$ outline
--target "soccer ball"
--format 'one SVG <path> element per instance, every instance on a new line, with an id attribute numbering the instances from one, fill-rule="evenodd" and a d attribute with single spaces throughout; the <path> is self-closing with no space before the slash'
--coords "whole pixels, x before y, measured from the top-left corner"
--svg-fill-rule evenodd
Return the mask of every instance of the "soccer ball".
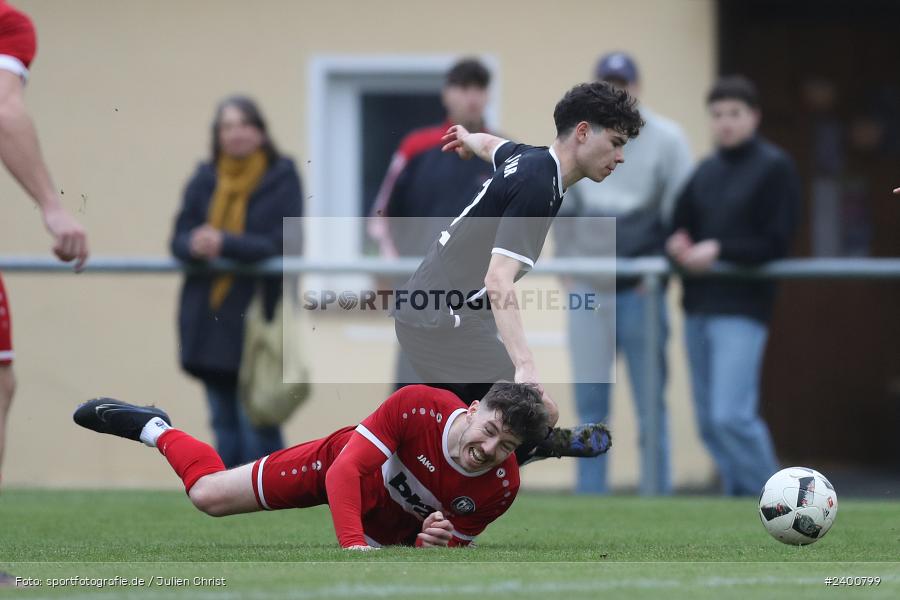
<path id="1" fill-rule="evenodd" d="M 807 467 L 790 467 L 777 472 L 766 483 L 759 498 L 759 515 L 763 525 L 774 538 L 786 544 L 795 545 L 806 545 L 814 543 L 823 537 L 833 525 L 838 509 L 837 497 L 833 485 L 820 473 Z"/>

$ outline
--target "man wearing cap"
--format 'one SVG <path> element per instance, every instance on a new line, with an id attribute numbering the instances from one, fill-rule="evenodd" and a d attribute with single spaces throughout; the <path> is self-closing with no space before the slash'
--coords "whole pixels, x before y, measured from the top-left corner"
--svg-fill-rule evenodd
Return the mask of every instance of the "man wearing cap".
<path id="1" fill-rule="evenodd" d="M 608 419 L 611 390 L 611 378 L 615 356 L 620 350 L 626 359 L 639 423 L 642 462 L 641 493 L 656 489 L 666 494 L 671 491 L 667 422 L 664 398 L 666 363 L 667 318 L 664 288 L 651 295 L 637 279 L 618 279 L 614 292 L 598 278 L 578 277 L 564 279 L 571 293 L 595 295 L 598 309 L 593 311 L 568 311 L 569 341 L 575 379 L 574 390 L 579 419 L 591 422 L 604 422 Z M 646 124 L 640 135 L 624 148 L 625 161 L 602 186 L 585 178 L 571 188 L 567 216 L 588 217 L 612 217 L 616 219 L 615 253 L 619 259 L 662 255 L 667 225 L 675 198 L 691 172 L 692 158 L 685 135 L 676 123 L 654 113 L 641 104 L 638 109 Z M 598 247 L 599 237 L 592 232 L 590 219 L 561 219 L 557 221 L 556 242 L 561 256 L 596 256 L 604 250 Z M 636 62 L 625 52 L 612 52 L 601 57 L 595 71 L 596 78 L 624 89 L 633 97 L 640 98 L 640 79 Z M 578 461 L 577 493 L 602 494 L 607 492 L 607 458 L 600 457 Z M 648 413 L 655 408 L 661 414 L 657 477 L 654 482 L 648 479 L 647 429 Z M 659 317 L 657 342 L 653 348 L 647 348 L 644 316 L 646 302 L 656 302 Z M 655 352 L 662 372 L 653 389 L 647 389 L 644 371 L 647 351 Z"/>

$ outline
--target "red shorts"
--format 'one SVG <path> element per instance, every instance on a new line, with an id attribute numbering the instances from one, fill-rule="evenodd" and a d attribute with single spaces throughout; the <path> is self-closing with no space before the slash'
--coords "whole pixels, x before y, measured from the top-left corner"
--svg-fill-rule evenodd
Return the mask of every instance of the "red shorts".
<path id="1" fill-rule="evenodd" d="M 325 480 L 326 471 L 354 431 L 355 427 L 347 427 L 329 436 L 281 450 L 264 457 L 255 462 L 252 469 L 252 483 L 255 496 L 260 507 L 267 510 L 310 507 L 327 503 Z"/>
<path id="2" fill-rule="evenodd" d="M 0 277 L 0 365 L 6 365 L 11 364 L 14 357 L 12 342 L 12 329 L 8 298 L 3 285 L 2 277 Z"/>
<path id="3" fill-rule="evenodd" d="M 36 36 L 34 27 L 29 17 L 22 12 L 15 9 L 8 5 L 4 5 L 0 10 L 0 69 L 11 71 L 20 76 L 23 80 L 27 78 L 29 73 L 28 69 L 36 53 Z"/>

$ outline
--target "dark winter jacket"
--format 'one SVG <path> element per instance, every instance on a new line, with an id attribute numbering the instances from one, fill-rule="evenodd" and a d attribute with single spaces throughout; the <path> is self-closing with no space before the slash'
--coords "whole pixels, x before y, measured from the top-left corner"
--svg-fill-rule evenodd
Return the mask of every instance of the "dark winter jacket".
<path id="1" fill-rule="evenodd" d="M 718 150 L 700 164 L 677 201 L 673 218 L 672 230 L 685 229 L 695 242 L 714 238 L 720 242 L 720 260 L 743 266 L 754 266 L 785 257 L 788 253 L 798 220 L 800 197 L 800 183 L 793 161 L 784 151 L 758 136 L 735 148 Z M 771 281 L 746 281 L 705 278 L 686 278 L 684 284 L 683 306 L 688 313 L 744 315 L 765 322 L 770 318 L 776 285 Z"/>
<path id="2" fill-rule="evenodd" d="M 206 275 L 187 275 L 181 293 L 178 323 L 179 328 L 181 365 L 188 373 L 205 380 L 236 379 L 242 351 L 244 331 L 244 314 L 259 283 L 264 290 L 267 315 L 271 313 L 281 294 L 281 277 L 237 277 L 218 311 L 210 309 L 210 288 L 213 277 Z M 283 217 L 302 217 L 302 193 L 300 180 L 294 162 L 287 158 L 280 158 L 270 166 L 249 199 L 244 233 L 239 235 L 224 233 L 221 258 L 251 263 L 282 254 L 283 236 Z M 195 262 L 188 249 L 191 231 L 207 222 L 208 210 L 216 184 L 216 169 L 210 162 L 199 165 L 187 185 L 171 242 L 171 250 L 174 256 L 185 262 Z"/>

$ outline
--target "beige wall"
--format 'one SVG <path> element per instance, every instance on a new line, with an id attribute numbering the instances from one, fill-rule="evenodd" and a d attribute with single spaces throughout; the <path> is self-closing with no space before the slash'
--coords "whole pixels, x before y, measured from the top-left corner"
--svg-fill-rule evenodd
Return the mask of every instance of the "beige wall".
<path id="1" fill-rule="evenodd" d="M 19 0 L 18 5 L 31 14 L 39 30 L 39 50 L 28 89 L 28 105 L 36 119 L 46 156 L 66 202 L 88 226 L 95 255 L 163 255 L 185 178 L 206 152 L 212 107 L 219 97 L 238 90 L 260 99 L 278 143 L 302 164 L 317 157 L 307 155 L 307 70 L 310 58 L 323 54 L 489 54 L 499 62 L 500 120 L 504 132 L 531 143 L 549 143 L 553 136 L 552 107 L 564 89 L 588 77 L 599 53 L 617 48 L 632 52 L 642 67 L 646 104 L 684 124 L 696 154 L 708 149 L 701 98 L 714 73 L 714 8 L 712 0 L 475 2 L 236 1 Z M 166 406 L 183 427 L 209 440 L 200 388 L 177 370 L 174 319 L 178 280 L 176 276 L 18 275 L 4 275 L 12 301 L 19 387 L 14 407 L 3 482 L 8 485 L 177 485 L 167 466 L 144 448 L 77 430 L 68 417 L 76 402 L 100 394 Z M 289 441 L 305 440 L 365 415 L 383 397 L 386 387 L 319 386 L 311 403 L 286 427 Z M 711 468 L 693 429 L 678 322 L 676 318 L 671 340 L 673 430 L 676 480 L 687 484 L 707 479 Z M 1 176 L 0 254 L 45 254 L 47 245 L 37 214 L 10 179 Z M 614 484 L 631 485 L 637 478 L 634 425 L 626 385 L 618 386 L 613 421 L 618 445 L 612 455 Z M 548 461 L 528 468 L 525 483 L 535 486 L 563 486 L 571 483 L 572 461 Z M 574 415 L 567 392 L 559 390 L 564 415 Z"/>

